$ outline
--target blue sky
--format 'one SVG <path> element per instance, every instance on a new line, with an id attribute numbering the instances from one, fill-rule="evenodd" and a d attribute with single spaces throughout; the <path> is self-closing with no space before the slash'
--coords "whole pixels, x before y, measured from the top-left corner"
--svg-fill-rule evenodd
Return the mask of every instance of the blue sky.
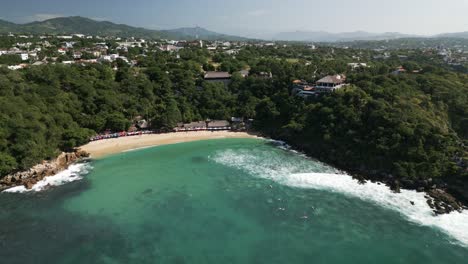
<path id="1" fill-rule="evenodd" d="M 361 30 L 372 32 L 397 32 L 419 34 L 432 34 L 446 32 L 468 31 L 468 0 L 278 0 L 239 0 L 231 1 L 209 0 L 53 0 L 1 0 L 0 18 L 14 22 L 22 23 L 62 16 L 78 15 L 100 20 L 104 20 L 155 29 L 163 29 L 197 25 L 219 32 L 249 36 L 267 37 L 277 32 L 303 30 L 312 31 L 346 32 Z"/>

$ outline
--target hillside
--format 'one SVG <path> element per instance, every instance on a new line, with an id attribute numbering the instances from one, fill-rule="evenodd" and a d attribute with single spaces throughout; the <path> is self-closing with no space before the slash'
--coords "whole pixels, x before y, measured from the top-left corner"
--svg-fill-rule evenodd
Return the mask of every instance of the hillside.
<path id="1" fill-rule="evenodd" d="M 19 25 L 18 29 L 24 32 L 29 33 L 41 34 L 45 33 L 50 34 L 64 34 L 77 33 L 93 35 L 118 36 L 123 36 L 121 37 L 130 36 L 141 37 L 145 36 L 150 37 L 161 37 L 161 35 L 158 31 L 150 30 L 128 26 L 129 25 L 117 24 L 106 21 L 97 21 L 82 17 L 65 17 L 61 18 L 56 18 L 39 22 L 34 22 L 22 25 Z"/>
<path id="2" fill-rule="evenodd" d="M 77 16 L 73 17 L 63 17 L 51 19 L 43 21 L 38 21 L 25 24 L 16 24 L 6 21 L 0 20 L 0 34 L 5 34 L 11 32 L 33 34 L 70 34 L 77 33 L 91 35 L 127 37 L 131 37 L 152 38 L 157 39 L 161 38 L 182 39 L 198 39 L 196 38 L 210 40 L 240 40 L 244 38 L 217 33 L 199 27 L 193 28 L 186 28 L 170 30 L 152 30 L 138 27 L 134 27 L 123 24 L 118 24 L 107 21 L 97 21 L 87 18 Z"/>
<path id="3" fill-rule="evenodd" d="M 16 31 L 16 29 L 17 25 L 13 23 L 3 20 L 0 19 L 0 32 L 8 33 L 8 32 L 12 31 Z"/>
<path id="4" fill-rule="evenodd" d="M 448 33 L 437 35 L 437 37 L 452 38 L 461 38 L 468 39 L 468 31 L 464 32 L 450 33 Z"/>

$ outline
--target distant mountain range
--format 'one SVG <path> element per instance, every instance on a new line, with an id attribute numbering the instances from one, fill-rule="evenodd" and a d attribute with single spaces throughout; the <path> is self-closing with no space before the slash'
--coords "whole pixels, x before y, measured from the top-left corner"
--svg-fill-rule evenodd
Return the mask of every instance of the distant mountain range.
<path id="1" fill-rule="evenodd" d="M 338 33 L 332 33 L 321 31 L 296 31 L 294 32 L 285 32 L 277 34 L 272 38 L 275 40 L 296 41 L 307 42 L 343 42 L 363 40 L 363 41 L 382 40 L 387 40 L 405 38 L 468 38 L 468 32 L 454 33 L 441 34 L 432 36 L 424 36 L 418 35 L 404 34 L 396 32 L 378 33 L 371 33 L 363 31 L 350 32 Z"/>
<path id="2" fill-rule="evenodd" d="M 461 38 L 468 39 L 468 31 L 464 32 L 454 33 L 450 33 L 440 34 L 435 37 L 453 38 Z"/>
<path id="3" fill-rule="evenodd" d="M 276 40 L 300 41 L 321 42 L 351 41 L 358 40 L 379 40 L 392 39 L 412 37 L 418 37 L 415 35 L 410 35 L 392 32 L 384 33 L 371 33 L 362 31 L 339 33 L 332 33 L 321 31 L 298 31 L 294 32 L 285 32 L 277 34 L 274 38 Z"/>
<path id="4" fill-rule="evenodd" d="M 211 40 L 245 41 L 250 39 L 242 37 L 229 35 L 215 32 L 199 27 L 190 27 L 166 30 L 154 30 L 114 23 L 106 21 L 96 21 L 91 19 L 77 16 L 71 17 L 63 17 L 23 24 L 17 24 L 2 20 L 0 20 L 0 34 L 12 33 L 33 34 L 72 34 L 77 33 L 90 35 L 147 38 L 162 39 L 160 38 L 194 40 L 194 39 Z M 359 40 L 386 40 L 404 38 L 425 38 L 423 36 L 404 34 L 394 32 L 382 33 L 371 33 L 362 31 L 339 33 L 331 33 L 323 31 L 296 31 L 276 34 L 272 39 L 276 40 L 310 42 L 345 42 Z M 461 32 L 459 33 L 450 33 L 431 36 L 428 38 L 463 38 L 468 39 L 468 32 Z"/>
<path id="5" fill-rule="evenodd" d="M 122 37 L 153 38 L 158 38 L 183 39 L 190 40 L 194 39 L 215 40 L 246 40 L 246 38 L 217 33 L 199 27 L 174 29 L 170 30 L 152 30 L 139 27 L 134 27 L 122 24 L 117 24 L 106 21 L 97 21 L 83 17 L 76 16 L 72 17 L 64 17 L 49 19 L 49 20 L 33 22 L 25 24 L 17 24 L 2 20 L 0 20 L 0 33 L 6 34 L 10 32 L 28 34 L 72 34 L 77 33 L 89 35 L 111 36 Z"/>

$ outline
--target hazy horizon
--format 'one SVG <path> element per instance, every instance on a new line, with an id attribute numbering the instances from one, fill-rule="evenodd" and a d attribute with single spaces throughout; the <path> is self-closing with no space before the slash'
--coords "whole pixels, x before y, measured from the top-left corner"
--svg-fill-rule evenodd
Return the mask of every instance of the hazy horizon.
<path id="1" fill-rule="evenodd" d="M 89 0 L 74 1 L 64 0 L 46 0 L 42 1 L 28 0 L 19 0 L 5 3 L 0 11 L 0 19 L 18 23 L 25 23 L 45 20 L 56 17 L 81 16 L 97 20 L 103 20 L 152 29 L 168 29 L 199 26 L 217 32 L 241 36 L 269 38 L 278 33 L 301 31 L 323 31 L 335 33 L 363 31 L 375 33 L 395 32 L 418 35 L 433 35 L 443 33 L 468 31 L 468 0 L 412 0 L 411 2 L 403 0 L 388 1 L 378 0 L 330 0 L 326 2 L 314 0 L 291 0 L 287 2 L 278 0 L 241 0 L 226 3 L 214 0 L 175 0 L 171 2 L 144 0 L 135 0 L 131 2 L 120 0 L 103 0 L 98 2 Z"/>

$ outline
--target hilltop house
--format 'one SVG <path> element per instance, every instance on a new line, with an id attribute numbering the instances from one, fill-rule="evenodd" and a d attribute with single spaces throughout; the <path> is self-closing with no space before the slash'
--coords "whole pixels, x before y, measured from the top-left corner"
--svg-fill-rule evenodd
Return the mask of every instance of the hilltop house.
<path id="1" fill-rule="evenodd" d="M 294 95 L 305 98 L 314 95 L 316 95 L 315 87 L 311 85 L 307 82 L 303 80 L 295 80 L 293 81 L 292 92 L 291 90 L 292 95 Z"/>
<path id="2" fill-rule="evenodd" d="M 166 51 L 170 52 L 177 51 L 182 48 L 172 45 L 164 45 L 160 47 L 161 52 L 162 51 Z"/>
<path id="3" fill-rule="evenodd" d="M 250 72 L 249 70 L 242 70 L 239 72 L 242 77 L 245 78 L 249 76 Z"/>
<path id="4" fill-rule="evenodd" d="M 402 66 L 400 66 L 396 69 L 394 69 L 396 70 L 392 72 L 392 74 L 397 75 L 401 74 L 406 73 L 406 69 Z"/>
<path id="5" fill-rule="evenodd" d="M 225 86 L 227 86 L 230 84 L 231 80 L 231 74 L 230 74 L 227 72 L 218 72 L 210 71 L 205 73 L 204 80 L 208 82 L 220 82 L 224 83 Z"/>
<path id="6" fill-rule="evenodd" d="M 331 75 L 323 78 L 317 81 L 315 85 L 312 85 L 307 82 L 303 80 L 297 80 L 293 81 L 291 93 L 293 95 L 301 97 L 306 98 L 310 96 L 315 96 L 321 93 L 329 93 L 341 88 L 347 85 L 345 82 L 347 78 L 343 75 Z"/>
<path id="7" fill-rule="evenodd" d="M 20 56 L 22 61 L 25 61 L 29 59 L 29 54 L 27 53 L 21 53 Z"/>
<path id="8" fill-rule="evenodd" d="M 73 58 L 78 60 L 81 59 L 82 55 L 82 53 L 80 52 L 74 52 L 73 57 Z"/>
<path id="9" fill-rule="evenodd" d="M 60 48 L 56 51 L 61 55 L 65 55 L 67 51 L 65 48 Z"/>
<path id="10" fill-rule="evenodd" d="M 366 63 L 348 63 L 348 67 L 349 67 L 353 70 L 355 70 L 361 68 L 366 68 L 368 67 Z"/>
<path id="11" fill-rule="evenodd" d="M 315 89 L 319 92 L 332 92 L 345 86 L 346 76 L 342 75 L 329 75 L 317 81 L 316 84 Z"/>
<path id="12" fill-rule="evenodd" d="M 273 78 L 273 74 L 270 72 L 261 72 L 257 74 L 257 77 L 265 79 L 271 79 Z"/>

